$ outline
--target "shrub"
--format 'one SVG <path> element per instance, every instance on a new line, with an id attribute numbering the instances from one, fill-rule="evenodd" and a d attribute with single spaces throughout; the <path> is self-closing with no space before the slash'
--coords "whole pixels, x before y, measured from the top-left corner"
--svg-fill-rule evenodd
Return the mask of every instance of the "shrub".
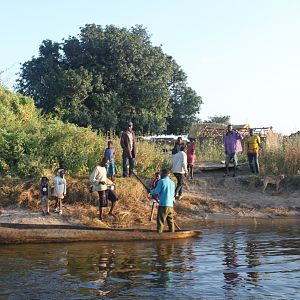
<path id="1" fill-rule="evenodd" d="M 19 176 L 23 177 L 34 176 L 40 176 L 51 171 L 52 175 L 58 167 L 62 167 L 66 169 L 69 174 L 78 175 L 84 175 L 89 173 L 95 165 L 103 156 L 106 145 L 108 140 L 112 140 L 116 149 L 117 155 L 117 165 L 120 170 L 122 163 L 122 154 L 119 137 L 112 133 L 105 135 L 98 133 L 90 128 L 83 128 L 73 124 L 63 122 L 57 119 L 43 116 L 40 110 L 35 108 L 33 100 L 18 94 L 12 93 L 0 87 L 0 108 L 2 113 L 2 117 L 0 121 L 0 171 L 3 176 Z M 135 165 L 138 172 L 144 175 L 151 174 L 158 170 L 162 167 L 167 165 L 167 157 L 163 155 L 156 145 L 147 142 L 137 141 L 138 158 Z"/>

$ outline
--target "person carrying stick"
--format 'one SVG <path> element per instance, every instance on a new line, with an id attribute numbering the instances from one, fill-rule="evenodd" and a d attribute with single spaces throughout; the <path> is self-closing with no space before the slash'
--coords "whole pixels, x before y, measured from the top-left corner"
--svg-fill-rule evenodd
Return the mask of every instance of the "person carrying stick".
<path id="1" fill-rule="evenodd" d="M 158 182 L 156 188 L 149 190 L 149 193 L 154 196 L 159 198 L 159 203 L 157 217 L 157 231 L 162 234 L 164 227 L 164 223 L 166 219 L 170 232 L 175 232 L 175 226 L 173 217 L 174 213 L 173 205 L 174 201 L 175 191 L 175 183 L 169 178 L 167 169 L 163 169 L 161 172 L 161 178 Z"/>

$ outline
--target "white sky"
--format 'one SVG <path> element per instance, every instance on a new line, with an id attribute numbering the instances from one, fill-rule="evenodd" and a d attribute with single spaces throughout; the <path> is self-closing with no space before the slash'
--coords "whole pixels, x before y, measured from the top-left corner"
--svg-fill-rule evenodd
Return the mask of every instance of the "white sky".
<path id="1" fill-rule="evenodd" d="M 252 127 L 273 126 L 276 131 L 287 134 L 300 130 L 300 89 L 299 84 L 300 74 L 300 1 L 296 0 L 156 0 L 149 1 L 135 0 L 79 0 L 49 1 L 29 0 L 25 1 L 9 0 L 0 0 L 1 9 L 0 28 L 1 43 L 0 52 L 0 78 L 3 83 L 11 87 L 16 79 L 15 73 L 19 71 L 19 64 L 31 59 L 38 52 L 38 48 L 44 38 L 59 42 L 71 35 L 77 35 L 80 27 L 92 22 L 103 26 L 111 24 L 128 28 L 137 24 L 143 24 L 152 36 L 153 45 L 162 45 L 164 52 L 172 56 L 187 74 L 189 84 L 204 100 L 200 115 L 203 120 L 215 115 L 230 115 L 232 123 L 249 123 Z"/>

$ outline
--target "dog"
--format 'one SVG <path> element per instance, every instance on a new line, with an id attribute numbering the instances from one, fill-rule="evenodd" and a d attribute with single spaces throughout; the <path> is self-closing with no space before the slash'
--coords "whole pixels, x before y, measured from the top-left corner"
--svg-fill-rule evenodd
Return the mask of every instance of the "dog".
<path id="1" fill-rule="evenodd" d="M 279 186 L 281 182 L 285 177 L 286 176 L 282 174 L 280 175 L 275 175 L 267 176 L 264 178 L 263 179 L 263 188 L 262 192 L 265 193 L 266 188 L 269 183 L 276 185 L 276 192 L 278 192 L 279 188 Z"/>

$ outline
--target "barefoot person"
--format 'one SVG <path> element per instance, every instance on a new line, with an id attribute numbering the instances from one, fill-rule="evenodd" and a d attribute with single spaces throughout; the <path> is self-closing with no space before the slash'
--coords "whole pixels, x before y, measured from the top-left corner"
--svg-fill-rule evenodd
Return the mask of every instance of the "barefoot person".
<path id="1" fill-rule="evenodd" d="M 41 182 L 39 186 L 41 200 L 42 210 L 43 215 L 50 215 L 49 208 L 49 202 L 51 191 L 49 180 L 47 177 L 43 176 L 41 180 Z"/>
<path id="2" fill-rule="evenodd" d="M 113 215 L 113 210 L 115 206 L 115 203 L 118 199 L 115 194 L 111 191 L 106 191 L 108 190 L 108 186 L 106 185 L 114 186 L 113 182 L 108 179 L 107 176 L 106 166 L 107 164 L 106 158 L 103 158 L 101 162 L 95 167 L 89 179 L 93 185 L 92 187 L 92 191 L 97 191 L 99 196 L 99 219 L 102 220 L 103 218 L 103 207 L 107 207 L 108 205 L 108 199 L 112 202 L 110 211 L 109 212 L 110 215 Z"/>
<path id="3" fill-rule="evenodd" d="M 56 213 L 62 214 L 62 201 L 66 195 L 66 181 L 64 177 L 65 173 L 64 169 L 59 169 L 56 176 L 53 178 L 54 184 L 53 196 L 56 197 L 55 210 Z"/>
<path id="4" fill-rule="evenodd" d="M 187 166 L 190 180 L 191 179 L 193 179 L 194 170 L 194 166 L 196 161 L 196 158 L 195 149 L 191 149 L 189 153 L 187 155 L 187 161 L 188 165 Z"/>
<path id="5" fill-rule="evenodd" d="M 123 150 L 122 159 L 123 157 L 123 177 L 128 177 L 128 173 L 127 164 L 129 160 L 129 177 L 133 176 L 134 167 L 134 163 L 136 155 L 136 147 L 135 134 L 133 130 L 133 123 L 129 121 L 127 128 L 127 130 L 122 133 L 120 141 L 121 146 Z"/>
<path id="6" fill-rule="evenodd" d="M 174 232 L 175 230 L 173 216 L 174 212 L 173 207 L 175 191 L 175 185 L 173 181 L 169 178 L 168 174 L 168 170 L 164 169 L 161 172 L 161 178 L 158 182 L 157 185 L 154 189 L 150 190 L 150 194 L 154 196 L 155 198 L 159 198 L 159 203 L 157 217 L 157 231 L 162 234 L 164 227 L 164 223 L 166 219 L 170 232 Z"/>
<path id="7" fill-rule="evenodd" d="M 233 129 L 232 125 L 228 125 L 226 133 L 224 136 L 224 143 L 225 159 L 225 163 L 226 171 L 224 175 L 224 176 L 228 176 L 229 174 L 229 163 L 233 161 L 234 168 L 233 177 L 236 176 L 236 172 L 238 160 L 237 157 L 237 153 L 241 152 L 242 150 L 241 139 L 242 141 L 243 137 L 237 130 Z"/>

